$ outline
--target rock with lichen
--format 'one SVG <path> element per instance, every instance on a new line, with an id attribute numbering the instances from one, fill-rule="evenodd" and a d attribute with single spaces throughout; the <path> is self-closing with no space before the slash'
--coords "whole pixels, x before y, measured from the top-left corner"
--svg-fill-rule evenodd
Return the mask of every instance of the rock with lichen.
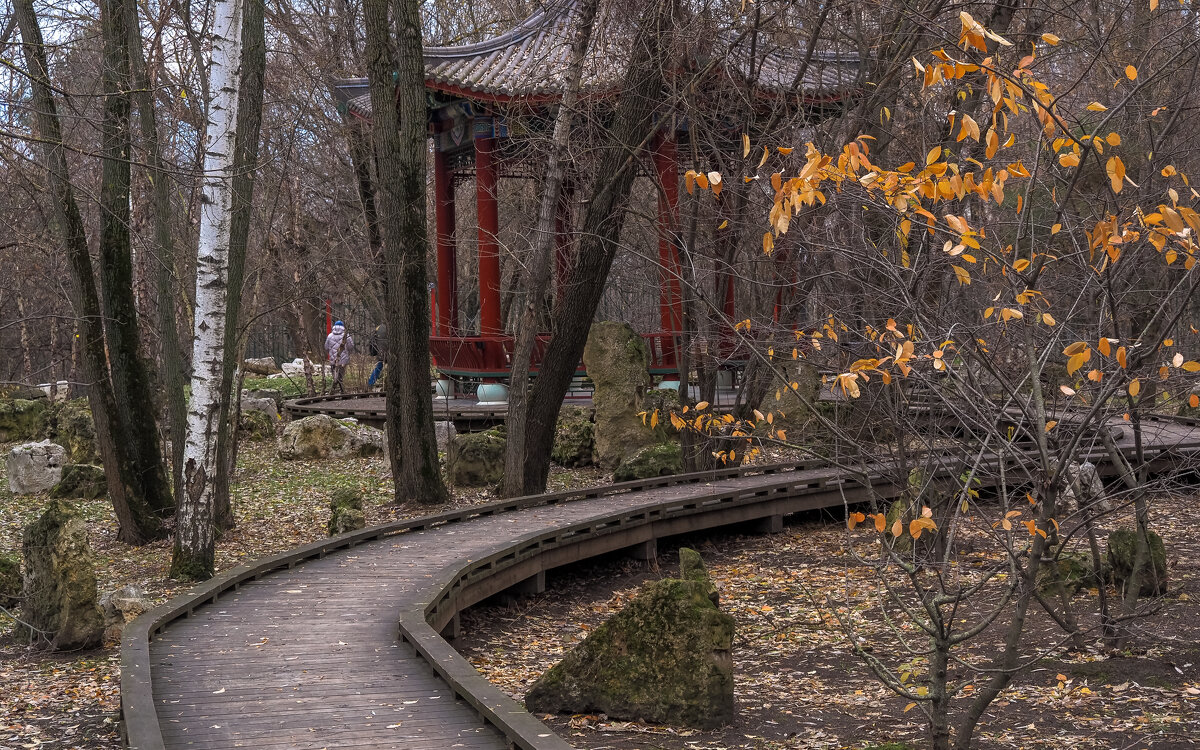
<path id="1" fill-rule="evenodd" d="M 685 550 L 681 552 L 682 579 L 662 579 L 646 585 L 626 607 L 594 631 L 535 683 L 524 699 L 528 710 L 547 713 L 578 713 L 601 712 L 611 717 L 711 730 L 734 720 L 734 688 L 731 650 L 735 620 L 717 607 L 714 587 L 695 551 Z"/>
<path id="2" fill-rule="evenodd" d="M 279 453 L 281 459 L 288 460 L 326 458 L 369 457 L 382 454 L 385 446 L 384 434 L 380 430 L 363 426 L 352 420 L 340 420 L 321 414 L 290 422 L 284 429 L 280 442 Z"/>
<path id="3" fill-rule="evenodd" d="M 61 477 L 57 484 L 53 486 L 50 492 L 50 497 L 57 497 L 87 499 L 98 499 L 105 496 L 107 492 L 106 477 L 103 467 L 89 464 L 68 464 L 63 467 Z"/>
<path id="4" fill-rule="evenodd" d="M 26 527 L 23 535 L 24 583 L 23 621 L 32 629 L 30 634 L 32 643 L 56 650 L 71 650 L 89 648 L 100 644 L 104 628 L 104 617 L 99 605 L 93 557 L 82 518 L 70 503 L 61 499 L 50 500 L 41 517 Z"/>
<path id="5" fill-rule="evenodd" d="M 494 428 L 481 432 L 456 434 L 449 442 L 447 454 L 447 466 L 451 484 L 461 487 L 485 487 L 495 485 L 503 479 L 504 473 L 506 442 L 506 432 L 501 428 Z"/>
<path id="6" fill-rule="evenodd" d="M 637 450 L 656 442 L 656 438 L 642 421 L 643 399 L 651 381 L 648 369 L 648 354 L 644 339 L 626 323 L 606 321 L 593 324 L 583 354 L 583 360 L 594 386 L 592 399 L 594 407 L 594 460 L 603 467 L 614 467 Z"/>
<path id="7" fill-rule="evenodd" d="M 1107 540 L 1107 560 L 1112 580 L 1123 593 L 1132 581 L 1135 566 L 1137 538 L 1135 531 L 1130 529 L 1118 529 L 1111 532 Z M 1139 596 L 1155 596 L 1165 594 L 1167 589 L 1168 577 L 1165 546 L 1161 537 L 1153 531 L 1148 531 L 1148 559 L 1143 562 L 1138 579 Z"/>
<path id="8" fill-rule="evenodd" d="M 614 471 L 613 482 L 620 482 L 664 476 L 670 476 L 680 473 L 683 468 L 683 460 L 682 449 L 678 443 L 662 443 L 642 448 L 623 459 Z"/>
<path id="9" fill-rule="evenodd" d="M 14 556 L 0 553 L 0 606 L 10 610 L 18 605 L 22 597 L 22 591 L 23 585 L 19 560 Z"/>
<path id="10" fill-rule="evenodd" d="M 37 436 L 42 414 L 47 410 L 47 402 L 43 400 L 33 400 L 21 398 L 0 400 L 0 442 L 31 440 Z"/>
<path id="11" fill-rule="evenodd" d="M 594 456 L 594 424 L 589 410 L 576 406 L 563 406 L 557 420 L 551 459 L 557 464 L 571 468 L 592 465 Z"/>
<path id="12" fill-rule="evenodd" d="M 338 488 L 333 492 L 330 502 L 330 519 L 327 526 L 328 536 L 335 536 L 360 529 L 365 526 L 365 516 L 362 493 L 348 488 Z"/>

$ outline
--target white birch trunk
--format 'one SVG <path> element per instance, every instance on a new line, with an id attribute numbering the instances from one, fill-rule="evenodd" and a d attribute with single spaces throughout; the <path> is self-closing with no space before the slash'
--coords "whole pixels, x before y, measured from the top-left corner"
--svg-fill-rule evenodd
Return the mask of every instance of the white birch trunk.
<path id="1" fill-rule="evenodd" d="M 216 0 L 209 88 L 213 98 L 209 105 L 205 144 L 203 194 L 201 198 L 193 345 L 193 369 L 184 454 L 184 492 L 178 507 L 173 574 L 188 578 L 206 578 L 212 576 L 214 551 L 214 474 L 218 471 L 216 447 L 223 366 L 228 287 L 232 189 L 241 51 L 242 0 Z"/>

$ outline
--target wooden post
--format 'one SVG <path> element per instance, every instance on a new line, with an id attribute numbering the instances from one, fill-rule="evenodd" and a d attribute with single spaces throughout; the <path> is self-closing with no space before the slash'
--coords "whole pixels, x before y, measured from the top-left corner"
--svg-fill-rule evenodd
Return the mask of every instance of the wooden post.
<path id="1" fill-rule="evenodd" d="M 436 284 L 438 319 L 434 329 L 439 336 L 452 336 L 458 327 L 458 315 L 457 282 L 455 193 L 452 173 L 447 155 L 440 150 L 435 150 L 434 194 L 436 226 L 437 280 Z"/>
<path id="2" fill-rule="evenodd" d="M 654 153 L 655 170 L 661 188 L 659 192 L 658 211 L 660 300 L 660 317 L 662 330 L 672 332 L 682 330 L 682 309 L 679 262 L 679 256 L 673 240 L 678 202 L 678 171 L 676 145 L 672 136 L 663 136 L 658 140 Z"/>
<path id="3" fill-rule="evenodd" d="M 495 154 L 496 140 L 491 129 L 492 125 L 489 120 L 487 134 L 477 134 L 475 139 L 478 234 L 479 290 L 481 311 L 480 334 L 484 336 L 502 334 L 501 314 L 499 249 L 498 244 L 498 213 L 497 190 L 499 174 L 499 165 Z"/>

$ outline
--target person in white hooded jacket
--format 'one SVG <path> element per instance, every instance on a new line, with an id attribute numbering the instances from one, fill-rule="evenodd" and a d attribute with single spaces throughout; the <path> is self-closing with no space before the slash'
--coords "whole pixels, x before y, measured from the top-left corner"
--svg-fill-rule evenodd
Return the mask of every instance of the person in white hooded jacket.
<path id="1" fill-rule="evenodd" d="M 333 326 L 325 341 L 325 349 L 332 367 L 333 381 L 330 392 L 336 391 L 345 393 L 343 381 L 346 368 L 350 361 L 350 356 L 354 350 L 353 338 L 348 334 L 343 321 L 337 321 Z"/>

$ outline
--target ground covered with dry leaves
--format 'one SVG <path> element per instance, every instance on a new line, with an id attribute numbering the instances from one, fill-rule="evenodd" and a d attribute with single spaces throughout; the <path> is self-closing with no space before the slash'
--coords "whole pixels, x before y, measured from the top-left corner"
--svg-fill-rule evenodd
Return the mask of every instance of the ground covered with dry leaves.
<path id="1" fill-rule="evenodd" d="M 417 505 L 391 506 L 391 474 L 384 458 L 279 462 L 270 443 L 243 443 L 232 497 L 239 525 L 219 540 L 217 566 L 223 570 L 254 558 L 276 553 L 326 536 L 329 497 L 337 487 L 353 487 L 363 491 L 369 525 L 432 512 Z M 50 655 L 28 648 L 12 620 L 0 613 L 0 749 L 21 748 L 112 750 L 121 747 L 118 729 L 119 690 L 119 656 L 115 645 L 87 652 Z M 172 551 L 168 540 L 137 548 L 117 542 L 115 520 L 107 500 L 77 501 L 88 522 L 91 543 L 95 553 L 99 591 L 104 592 L 132 583 L 142 588 L 153 601 L 162 602 L 189 587 L 166 577 Z M 4 461 L 0 460 L 0 550 L 20 554 L 22 528 L 36 518 L 45 502 L 44 496 L 13 496 L 8 490 Z M 599 472 L 587 470 L 552 474 L 553 489 L 602 481 Z M 496 499 L 488 491 L 457 491 L 452 505 L 464 506 Z M 0 444 L 0 455 L 6 455 L 11 445 Z"/>
<path id="2" fill-rule="evenodd" d="M 921 712 L 881 686 L 848 648 L 849 643 L 830 606 L 831 599 L 879 658 L 920 675 L 924 660 L 900 655 L 894 631 L 879 615 L 880 587 L 872 572 L 845 554 L 850 537 L 842 521 L 814 515 L 790 523 L 783 534 L 771 536 L 723 536 L 687 540 L 703 554 L 721 594 L 721 607 L 735 617 L 734 664 L 739 720 L 724 730 L 701 732 L 652 726 L 595 715 L 541 717 L 577 747 L 700 750 L 732 748 L 859 748 L 899 743 L 926 747 Z M 977 746 L 984 748 L 1200 748 L 1200 530 L 1193 520 L 1197 496 L 1157 497 L 1152 522 L 1167 541 L 1171 586 L 1157 614 L 1137 622 L 1133 645 L 1122 653 L 1072 652 L 1056 647 L 996 700 L 977 733 Z M 519 700 L 538 676 L 637 593 L 642 582 L 677 573 L 677 554 L 660 543 L 658 570 L 616 557 L 553 574 L 546 594 L 477 609 L 465 618 L 466 637 L 455 643 L 488 678 Z M 1063 633 L 1039 610 L 1029 625 L 1029 644 L 1058 644 Z M 997 651 L 1002 636 L 989 630 L 962 655 L 978 663 Z M 1085 626 L 1099 592 L 1081 591 L 1072 605 Z M 958 701 L 959 708 L 975 694 L 972 687 Z"/>
<path id="3" fill-rule="evenodd" d="M 920 714 L 881 688 L 847 650 L 847 642 L 823 602 L 835 596 L 881 654 L 887 652 L 889 631 L 871 610 L 880 592 L 866 570 L 846 563 L 846 528 L 836 519 L 810 517 L 788 526 L 784 535 L 748 537 L 725 536 L 687 540 L 703 552 L 721 591 L 722 605 L 738 620 L 735 658 L 740 719 L 734 726 L 710 734 L 654 727 L 593 716 L 555 717 L 549 720 L 574 745 L 593 748 L 861 748 L 895 740 L 920 746 Z M 1000 698 L 981 729 L 981 747 L 1175 748 L 1197 746 L 1200 722 L 1200 532 L 1192 521 L 1196 497 L 1159 498 L 1153 522 L 1168 541 L 1172 587 L 1157 616 L 1139 623 L 1135 649 L 1121 655 L 1060 653 L 1039 665 Z M 517 697 L 564 652 L 628 600 L 645 580 L 671 574 L 676 555 L 665 545 L 660 548 L 661 569 L 645 569 L 616 558 L 553 574 L 551 593 L 503 606 L 483 606 L 467 614 L 468 636 L 457 643 L 489 678 Z M 0 618 L 0 748 L 118 749 L 119 669 L 115 647 L 55 656 L 28 649 L 10 619 Z M 427 508 L 388 505 L 391 482 L 383 459 L 280 463 L 269 444 L 247 444 L 242 453 L 233 493 L 239 526 L 221 539 L 217 563 L 221 569 L 325 536 L 329 495 L 338 487 L 353 486 L 365 493 L 369 524 L 422 514 Z M 136 549 L 116 542 L 111 509 L 104 500 L 79 503 L 88 520 L 101 592 L 132 583 L 142 587 L 153 600 L 162 601 L 186 587 L 165 577 L 171 551 L 167 541 Z M 11 496 L 0 461 L 0 550 L 19 551 L 22 527 L 37 516 L 45 498 Z M 553 473 L 551 489 L 602 483 L 607 478 L 595 469 Z M 457 494 L 456 506 L 493 499 L 487 491 Z M 1058 638 L 1044 616 L 1032 626 L 1048 638 Z M 1076 600 L 1077 611 L 1085 611 L 1095 596 L 1084 591 Z M 996 646 L 985 638 L 976 645 L 977 656 Z"/>

